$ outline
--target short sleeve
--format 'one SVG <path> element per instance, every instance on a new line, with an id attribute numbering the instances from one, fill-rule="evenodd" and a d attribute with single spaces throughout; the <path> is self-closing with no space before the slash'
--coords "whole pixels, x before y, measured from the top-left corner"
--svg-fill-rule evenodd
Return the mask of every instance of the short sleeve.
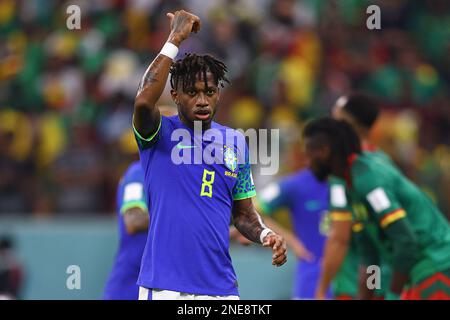
<path id="1" fill-rule="evenodd" d="M 277 210 L 281 208 L 289 205 L 289 182 L 285 179 L 275 183 L 275 182 L 270 184 L 261 191 L 258 195 L 257 200 L 258 206 L 262 209 L 263 213 L 270 215 Z"/>
<path id="2" fill-rule="evenodd" d="M 256 191 L 253 180 L 252 176 L 251 167 L 249 159 L 249 154 L 247 145 L 245 148 L 245 163 L 239 165 L 239 170 L 237 176 L 237 180 L 235 185 L 233 189 L 233 200 L 241 200 L 252 197 L 256 196 Z"/>
<path id="3" fill-rule="evenodd" d="M 349 200 L 348 192 L 346 184 L 344 180 L 339 179 L 336 177 L 331 177 L 329 180 L 329 216 L 331 221 L 353 221 L 351 204 Z"/>
<path id="4" fill-rule="evenodd" d="M 394 192 L 385 187 L 381 186 L 370 186 L 372 187 L 367 189 L 370 191 L 364 193 L 365 199 L 373 212 L 374 212 L 377 219 L 381 227 L 385 228 L 392 223 L 402 218 L 406 217 L 406 213 L 400 204 L 397 200 Z"/>
<path id="5" fill-rule="evenodd" d="M 140 150 L 144 150 L 152 147 L 158 139 L 160 134 L 162 122 L 162 116 L 161 116 L 158 127 L 156 132 L 149 137 L 147 138 L 141 136 L 137 130 L 134 125 L 134 119 L 132 122 L 133 131 L 139 148 Z"/>
<path id="6" fill-rule="evenodd" d="M 148 206 L 147 206 L 145 190 L 144 185 L 144 173 L 139 164 L 133 166 L 126 172 L 120 185 L 120 188 L 122 188 L 120 203 L 120 213 L 124 214 L 128 209 L 136 207 L 140 208 L 145 211 L 148 211 Z"/>
<path id="7" fill-rule="evenodd" d="M 123 194 L 122 205 L 120 209 L 121 214 L 124 214 L 128 209 L 136 207 L 140 208 L 145 211 L 149 211 L 145 199 L 145 194 L 143 184 L 139 182 L 132 182 L 125 185 Z"/>

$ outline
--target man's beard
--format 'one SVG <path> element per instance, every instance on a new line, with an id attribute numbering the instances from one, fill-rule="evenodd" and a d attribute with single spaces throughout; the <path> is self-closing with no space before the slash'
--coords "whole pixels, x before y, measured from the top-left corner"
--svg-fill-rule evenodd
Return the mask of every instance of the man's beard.
<path id="1" fill-rule="evenodd" d="M 315 177 L 320 181 L 325 181 L 330 174 L 331 174 L 331 170 L 330 166 L 324 164 L 320 164 L 313 169 L 312 170 Z"/>

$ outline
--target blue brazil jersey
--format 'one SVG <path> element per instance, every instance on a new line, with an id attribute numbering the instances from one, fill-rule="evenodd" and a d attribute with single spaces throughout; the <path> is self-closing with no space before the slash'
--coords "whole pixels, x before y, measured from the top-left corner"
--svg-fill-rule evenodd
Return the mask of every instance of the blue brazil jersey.
<path id="1" fill-rule="evenodd" d="M 144 179 L 144 174 L 139 162 L 134 162 L 128 168 L 119 184 L 117 194 L 117 208 L 119 227 L 119 247 L 115 259 L 112 270 L 105 288 L 104 299 L 123 300 L 137 300 L 139 288 L 136 283 L 138 278 L 141 260 L 147 237 L 147 232 L 140 232 L 133 235 L 128 234 L 125 227 L 123 215 L 127 209 L 135 207 L 142 208 L 147 215 L 147 208 L 145 192 L 143 187 Z"/>
<path id="2" fill-rule="evenodd" d="M 314 298 L 317 284 L 320 274 L 324 243 L 326 239 L 326 233 L 324 229 L 326 224 L 328 205 L 328 183 L 318 181 L 311 171 L 307 169 L 288 176 L 277 183 L 272 184 L 263 189 L 258 199 L 259 204 L 265 213 L 271 214 L 280 208 L 288 208 L 291 215 L 295 234 L 305 246 L 315 257 L 314 261 L 310 262 L 299 260 L 297 264 L 294 282 L 293 294 L 293 298 L 308 299 Z"/>
<path id="3" fill-rule="evenodd" d="M 157 133 L 146 140 L 134 129 L 139 148 L 148 200 L 151 204 L 150 215 L 151 219 L 148 239 L 144 252 L 138 282 L 141 287 L 207 295 L 238 295 L 237 281 L 229 252 L 229 230 L 233 201 L 252 197 L 256 194 L 251 175 L 248 153 L 244 136 L 237 131 L 212 122 L 211 129 L 212 134 L 195 135 L 193 130 L 184 125 L 177 116 L 168 117 L 162 116 Z M 230 132 L 234 134 L 231 142 L 224 138 Z M 198 155 L 212 155 L 199 160 Z"/>

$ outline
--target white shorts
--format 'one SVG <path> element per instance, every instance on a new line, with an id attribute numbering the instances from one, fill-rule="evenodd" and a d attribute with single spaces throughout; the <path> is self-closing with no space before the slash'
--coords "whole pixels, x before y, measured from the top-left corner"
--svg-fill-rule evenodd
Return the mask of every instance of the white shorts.
<path id="1" fill-rule="evenodd" d="M 239 296 L 234 295 L 224 296 L 198 295 L 167 290 L 151 289 L 153 290 L 139 286 L 139 300 L 239 300 Z"/>

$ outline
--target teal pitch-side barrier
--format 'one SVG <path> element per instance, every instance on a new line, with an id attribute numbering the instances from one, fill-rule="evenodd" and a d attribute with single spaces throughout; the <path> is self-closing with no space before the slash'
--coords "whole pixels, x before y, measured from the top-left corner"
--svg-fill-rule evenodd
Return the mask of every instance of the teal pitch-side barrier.
<path id="1" fill-rule="evenodd" d="M 34 220 L 0 219 L 0 235 L 8 234 L 13 238 L 15 245 L 15 251 L 20 258 L 25 269 L 25 277 L 21 294 L 21 299 L 101 299 L 104 285 L 111 267 L 117 246 L 118 238 L 116 222 L 114 218 L 110 217 L 102 219 L 64 219 L 40 221 Z M 230 250 L 236 272 L 238 277 L 241 299 L 290 299 L 295 262 L 294 257 L 290 254 L 287 264 L 280 268 L 272 267 L 271 262 L 271 251 L 256 245 L 245 247 L 234 243 Z M 67 278 L 71 275 L 65 272 L 70 265 L 80 266 L 81 275 L 80 289 L 69 290 L 66 285 Z"/>

